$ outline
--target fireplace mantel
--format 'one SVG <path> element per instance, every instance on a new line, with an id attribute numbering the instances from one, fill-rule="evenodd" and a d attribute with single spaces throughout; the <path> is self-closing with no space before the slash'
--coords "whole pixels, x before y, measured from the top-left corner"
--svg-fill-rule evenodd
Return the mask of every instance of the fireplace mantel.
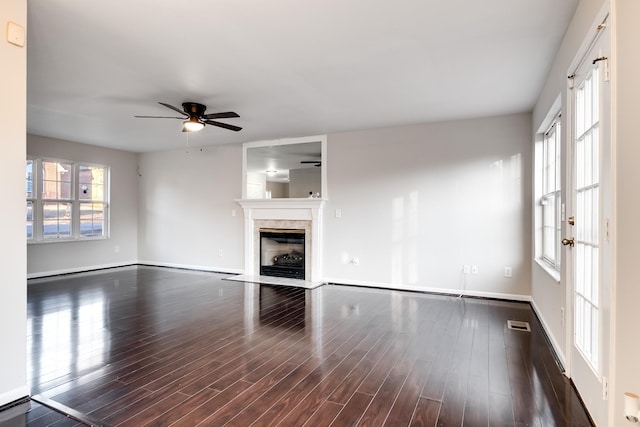
<path id="1" fill-rule="evenodd" d="M 322 210 L 325 200 L 318 198 L 292 198 L 288 199 L 237 199 L 236 202 L 242 206 L 244 213 L 244 233 L 245 275 L 257 275 L 258 267 L 256 260 L 257 241 L 256 236 L 256 221 L 307 221 L 310 225 L 309 236 L 311 259 L 310 271 L 306 281 L 317 282 L 322 280 L 321 262 L 322 250 L 322 235 L 321 231 L 322 221 Z"/>
<path id="2" fill-rule="evenodd" d="M 294 209 L 298 208 L 303 209 L 321 209 L 325 201 L 324 199 L 320 198 L 280 198 L 276 199 L 236 199 L 235 201 L 241 205 L 245 209 Z"/>

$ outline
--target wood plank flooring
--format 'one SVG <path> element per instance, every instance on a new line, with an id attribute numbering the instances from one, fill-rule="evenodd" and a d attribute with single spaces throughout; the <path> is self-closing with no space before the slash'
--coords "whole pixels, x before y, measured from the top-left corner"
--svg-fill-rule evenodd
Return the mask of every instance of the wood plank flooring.
<path id="1" fill-rule="evenodd" d="M 260 285 L 223 280 L 224 275 L 140 266 L 30 281 L 28 288 L 28 312 L 29 372 L 32 391 L 107 425 L 120 426 L 454 426 L 591 426 L 589 419 L 570 383 L 561 374 L 529 304 L 449 297 L 407 292 L 329 285 L 312 290 Z M 532 333 L 508 330 L 506 324 L 508 319 L 531 322 Z M 31 422 L 25 425 L 58 425 L 52 424 Z"/>
<path id="2" fill-rule="evenodd" d="M 40 426 L 71 427 L 83 426 L 84 424 L 66 416 L 62 413 L 55 411 L 32 400 L 17 408 L 13 408 L 0 412 L 0 426 L 5 427 Z"/>

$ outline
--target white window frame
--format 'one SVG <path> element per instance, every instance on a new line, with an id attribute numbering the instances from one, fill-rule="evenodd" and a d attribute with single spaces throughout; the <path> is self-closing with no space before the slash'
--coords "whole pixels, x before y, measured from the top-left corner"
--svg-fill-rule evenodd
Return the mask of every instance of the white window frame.
<path id="1" fill-rule="evenodd" d="M 32 202 L 33 206 L 32 215 L 33 221 L 31 238 L 27 237 L 25 228 L 25 236 L 28 244 L 52 243 L 110 239 L 110 166 L 90 162 L 74 161 L 45 157 L 27 157 L 27 161 L 32 161 L 32 198 L 26 197 L 26 203 Z M 69 198 L 43 198 L 43 187 L 42 166 L 43 162 L 49 162 L 69 164 L 72 168 L 71 189 L 71 194 Z M 44 203 L 69 203 L 71 207 L 71 232 L 69 236 L 44 237 Z M 89 167 L 104 168 L 105 172 L 103 193 L 105 200 L 89 200 L 80 198 L 80 166 Z M 97 203 L 103 205 L 103 231 L 101 235 L 81 235 L 81 218 L 80 205 L 86 203 Z"/>
<path id="2" fill-rule="evenodd" d="M 540 256 L 541 260 L 556 271 L 560 271 L 561 261 L 561 207 L 562 203 L 561 180 L 562 166 L 561 161 L 562 133 L 561 114 L 557 114 L 542 136 L 541 185 L 542 193 L 540 197 L 540 204 L 542 208 L 541 221 L 541 243 Z M 554 254 L 550 254 L 545 251 L 549 246 L 553 247 Z M 547 206 L 553 206 L 555 210 L 548 215 Z M 552 234 L 552 242 L 547 242 Z"/>
<path id="3" fill-rule="evenodd" d="M 26 203 L 25 207 L 27 207 L 30 202 L 32 206 L 31 212 L 32 214 L 31 218 L 32 226 L 31 238 L 27 234 L 27 242 L 31 242 L 35 240 L 36 214 L 37 184 L 36 161 L 32 158 L 27 158 L 26 162 L 31 162 L 31 197 L 28 196 L 27 186 L 25 189 Z M 27 176 L 25 176 L 25 184 L 27 184 Z"/>
<path id="4" fill-rule="evenodd" d="M 575 121 L 573 129 L 572 142 L 576 150 L 577 163 L 573 188 L 575 193 L 576 215 L 579 221 L 576 225 L 575 243 L 576 259 L 575 275 L 585 271 L 584 279 L 574 276 L 574 310 L 575 320 L 574 345 L 598 379 L 602 371 L 601 360 L 602 355 L 601 284 L 600 272 L 602 268 L 599 253 L 601 249 L 600 238 L 600 190 L 601 178 L 600 163 L 601 141 L 600 88 L 601 72 L 599 66 L 594 64 L 587 76 L 574 90 L 574 109 Z M 595 207 L 591 215 L 585 215 L 581 212 L 583 203 L 587 206 Z M 584 163 L 591 165 L 583 169 L 579 165 Z M 597 202 L 593 203 L 585 201 L 592 199 Z"/>

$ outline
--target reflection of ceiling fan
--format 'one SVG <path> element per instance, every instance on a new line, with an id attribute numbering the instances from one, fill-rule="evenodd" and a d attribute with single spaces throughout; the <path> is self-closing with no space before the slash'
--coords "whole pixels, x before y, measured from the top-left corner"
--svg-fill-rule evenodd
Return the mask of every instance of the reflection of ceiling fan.
<path id="1" fill-rule="evenodd" d="M 182 117 L 152 116 L 133 116 L 137 118 L 167 118 L 183 120 L 183 132 L 193 132 L 201 130 L 206 124 L 223 128 L 238 132 L 243 128 L 232 125 L 212 120 L 212 119 L 233 118 L 240 117 L 236 112 L 228 112 L 205 114 L 206 106 L 195 102 L 186 102 L 182 103 L 183 110 L 166 103 L 158 102 L 158 103 L 183 115 Z"/>
<path id="2" fill-rule="evenodd" d="M 319 160 L 315 161 L 302 161 L 299 163 L 304 164 L 312 164 L 316 167 L 320 167 L 322 163 L 320 162 L 322 161 Z"/>

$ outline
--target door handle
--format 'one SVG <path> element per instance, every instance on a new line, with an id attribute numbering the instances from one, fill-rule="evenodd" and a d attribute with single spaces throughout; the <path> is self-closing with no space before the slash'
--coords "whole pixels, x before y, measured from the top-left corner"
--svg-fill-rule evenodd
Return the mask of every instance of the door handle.
<path id="1" fill-rule="evenodd" d="M 574 238 L 569 239 L 565 238 L 563 238 L 561 242 L 563 244 L 561 245 L 573 247 L 575 242 L 574 243 Z"/>

